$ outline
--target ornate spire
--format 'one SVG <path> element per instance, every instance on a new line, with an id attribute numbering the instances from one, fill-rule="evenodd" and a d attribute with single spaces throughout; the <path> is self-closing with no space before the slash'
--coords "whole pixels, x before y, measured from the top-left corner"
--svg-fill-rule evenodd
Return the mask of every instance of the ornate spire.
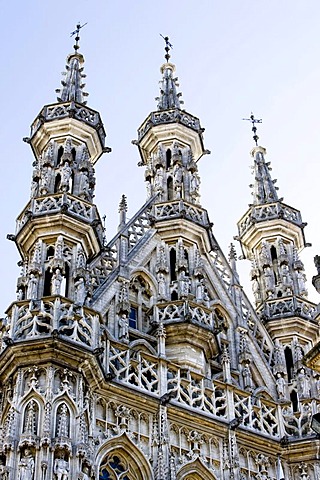
<path id="1" fill-rule="evenodd" d="M 158 101 L 158 110 L 181 109 L 181 104 L 183 104 L 179 97 L 183 94 L 177 92 L 177 87 L 180 85 L 177 83 L 178 79 L 173 77 L 173 74 L 175 70 L 175 65 L 168 63 L 163 64 L 161 68 L 161 72 L 163 76 L 160 82 L 161 85 L 160 90 L 160 96 L 155 99 Z"/>
<path id="2" fill-rule="evenodd" d="M 61 89 L 56 89 L 56 93 L 61 94 L 56 98 L 60 102 L 66 102 L 73 101 L 85 105 L 87 102 L 83 99 L 89 94 L 83 91 L 85 84 L 81 80 L 87 76 L 83 72 L 84 56 L 78 52 L 79 48 L 80 48 L 79 43 L 80 38 L 79 33 L 80 29 L 87 24 L 81 26 L 79 22 L 75 31 L 71 33 L 71 36 L 76 35 L 75 39 L 74 52 L 67 57 L 66 72 L 62 72 L 65 77 L 66 78 L 61 81 L 62 87 Z"/>
<path id="3" fill-rule="evenodd" d="M 253 172 L 255 181 L 250 187 L 253 188 L 253 204 L 258 205 L 269 203 L 277 202 L 279 200 L 277 192 L 278 188 L 274 186 L 277 180 L 272 180 L 271 176 L 269 172 L 271 171 L 270 162 L 266 163 L 264 157 L 267 151 L 262 147 L 257 147 L 252 148 L 251 154 L 254 158 Z"/>
<path id="4" fill-rule="evenodd" d="M 158 110 L 181 109 L 181 105 L 183 102 L 179 98 L 182 94 L 177 92 L 178 82 L 178 78 L 174 78 L 173 74 L 175 70 L 175 65 L 169 62 L 170 56 L 169 52 L 173 47 L 169 41 L 169 37 L 165 37 L 160 34 L 166 43 L 165 49 L 166 53 L 165 55 L 166 63 L 162 65 L 161 69 L 162 76 L 160 91 L 160 96 L 155 99 L 158 101 Z"/>

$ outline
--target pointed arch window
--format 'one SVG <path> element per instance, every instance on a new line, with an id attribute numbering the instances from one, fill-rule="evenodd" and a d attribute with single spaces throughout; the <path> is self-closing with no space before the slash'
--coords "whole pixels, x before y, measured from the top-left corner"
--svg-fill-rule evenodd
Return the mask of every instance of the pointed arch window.
<path id="1" fill-rule="evenodd" d="M 55 193 L 59 192 L 61 183 L 61 177 L 60 173 L 57 173 L 57 174 L 55 178 L 55 184 L 54 191 Z"/>
<path id="2" fill-rule="evenodd" d="M 43 296 L 50 296 L 51 294 L 51 290 L 52 274 L 53 276 L 52 272 L 49 267 L 48 267 L 45 272 L 44 283 Z"/>
<path id="3" fill-rule="evenodd" d="M 133 463 L 130 458 L 125 458 L 121 455 L 117 453 L 118 454 L 112 454 L 105 458 L 100 468 L 99 475 L 99 480 L 142 480 L 140 473 L 134 468 Z"/>
<path id="4" fill-rule="evenodd" d="M 292 406 L 293 412 L 297 412 L 299 409 L 299 405 L 297 392 L 294 390 L 292 390 L 290 394 L 290 399 L 292 403 Z"/>
<path id="5" fill-rule="evenodd" d="M 170 251 L 170 281 L 172 282 L 176 280 L 177 280 L 176 267 L 176 250 L 175 248 L 171 248 Z"/>
<path id="6" fill-rule="evenodd" d="M 167 149 L 166 154 L 166 167 L 167 169 L 171 167 L 171 163 L 172 155 L 171 149 Z"/>
<path id="7" fill-rule="evenodd" d="M 168 202 L 169 200 L 174 200 L 174 194 L 173 181 L 172 177 L 168 177 L 167 182 Z"/>
<path id="8" fill-rule="evenodd" d="M 286 367 L 287 368 L 288 382 L 290 383 L 292 379 L 293 371 L 293 357 L 292 353 L 291 348 L 287 346 L 284 351 L 285 355 Z"/>
<path id="9" fill-rule="evenodd" d="M 56 165 L 58 166 L 60 164 L 61 160 L 62 157 L 64 153 L 64 149 L 63 146 L 60 146 L 58 150 L 57 161 Z"/>

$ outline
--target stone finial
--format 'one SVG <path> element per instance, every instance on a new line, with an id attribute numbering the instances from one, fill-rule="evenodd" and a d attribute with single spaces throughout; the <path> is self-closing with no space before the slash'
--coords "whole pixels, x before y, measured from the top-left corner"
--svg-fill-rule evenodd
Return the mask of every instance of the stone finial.
<path id="1" fill-rule="evenodd" d="M 73 101 L 84 105 L 87 103 L 83 98 L 89 95 L 82 90 L 85 86 L 83 80 L 86 76 L 83 71 L 84 58 L 82 54 L 76 52 L 67 56 L 66 72 L 63 72 L 63 76 L 65 77 L 61 82 L 63 88 L 56 89 L 56 93 L 60 95 L 57 98 L 58 102 L 69 102 Z"/>
<path id="2" fill-rule="evenodd" d="M 175 65 L 168 63 L 163 64 L 161 68 L 162 77 L 160 90 L 160 96 L 155 99 L 158 101 L 158 110 L 181 109 L 181 104 L 184 104 L 180 99 L 181 93 L 177 93 L 178 79 L 173 77 L 173 74 L 175 70 Z"/>
<path id="3" fill-rule="evenodd" d="M 127 197 L 123 194 L 120 201 L 119 206 L 119 212 L 120 216 L 119 223 L 119 227 L 121 227 L 125 225 L 126 221 L 126 214 L 128 210 Z"/>
<path id="4" fill-rule="evenodd" d="M 256 205 L 275 202 L 279 201 L 277 192 L 278 188 L 275 186 L 276 180 L 272 180 L 270 173 L 271 169 L 270 164 L 265 161 L 266 150 L 263 147 L 257 146 L 252 149 L 251 154 L 254 159 L 254 164 L 252 170 L 254 176 L 255 182 L 249 187 L 253 188 L 253 203 Z"/>

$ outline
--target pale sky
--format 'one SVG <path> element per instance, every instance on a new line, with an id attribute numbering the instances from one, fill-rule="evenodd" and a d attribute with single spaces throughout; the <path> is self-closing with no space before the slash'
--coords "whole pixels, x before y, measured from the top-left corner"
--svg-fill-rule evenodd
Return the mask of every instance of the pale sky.
<path id="1" fill-rule="evenodd" d="M 137 129 L 149 113 L 156 108 L 155 98 L 158 94 L 164 43 L 159 34 L 169 35 L 173 48 L 171 61 L 175 63 L 186 110 L 199 118 L 205 130 L 205 147 L 213 153 L 202 158 L 199 164 L 201 179 L 201 203 L 208 211 L 216 238 L 225 253 L 237 230 L 236 223 L 246 211 L 251 199 L 249 185 L 252 181 L 250 149 L 253 145 L 249 123 L 241 120 L 252 112 L 264 121 L 259 127 L 260 144 L 266 148 L 273 168 L 272 176 L 278 179 L 279 193 L 287 204 L 301 211 L 303 220 L 309 223 L 305 230 L 307 241 L 313 244 L 300 255 L 306 266 L 310 299 L 318 303 L 319 297 L 310 282 L 316 272 L 312 258 L 320 252 L 318 217 L 320 171 L 318 142 L 320 98 L 320 0 L 163 0 L 159 1 L 141 0 L 46 0 L 10 1 L 0 0 L 1 14 L 0 42 L 2 67 L 1 81 L 1 162 L 2 170 L 0 242 L 1 254 L 1 316 L 15 298 L 19 256 L 14 244 L 6 239 L 6 234 L 15 232 L 15 220 L 29 199 L 33 157 L 30 147 L 21 140 L 30 133 L 29 126 L 43 106 L 56 101 L 55 89 L 59 88 L 66 57 L 72 50 L 73 40 L 69 37 L 77 22 L 88 23 L 81 33 L 81 53 L 85 55 L 86 90 L 89 94 L 88 105 L 101 113 L 108 136 L 107 145 L 112 147 L 112 153 L 104 155 L 97 164 L 96 173 L 97 180 L 96 201 L 101 215 L 107 214 L 107 235 L 110 240 L 116 232 L 118 217 L 118 204 L 122 193 L 128 195 L 129 217 L 144 203 L 146 196 L 143 168 L 136 167 L 140 156 L 130 140 L 137 138 Z M 238 261 L 241 282 L 251 297 L 248 261 Z"/>

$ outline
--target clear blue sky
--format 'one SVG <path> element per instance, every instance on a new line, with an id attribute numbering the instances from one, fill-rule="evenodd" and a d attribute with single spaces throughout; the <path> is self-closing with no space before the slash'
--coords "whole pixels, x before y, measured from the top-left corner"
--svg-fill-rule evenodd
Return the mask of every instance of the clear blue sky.
<path id="1" fill-rule="evenodd" d="M 159 68 L 163 61 L 163 41 L 159 34 L 169 35 L 174 47 L 171 60 L 176 64 L 186 110 L 200 118 L 205 131 L 205 146 L 213 152 L 200 161 L 202 204 L 208 209 L 217 239 L 224 251 L 237 233 L 236 223 L 246 210 L 251 200 L 249 185 L 252 181 L 249 152 L 252 146 L 250 125 L 240 120 L 253 112 L 264 120 L 259 129 L 260 143 L 266 147 L 280 191 L 287 204 L 301 210 L 304 221 L 308 222 L 306 237 L 314 245 L 302 254 L 308 274 L 310 298 L 319 301 L 311 283 L 311 276 L 315 274 L 312 257 L 320 252 L 318 219 L 320 158 L 318 143 L 320 96 L 320 35 L 319 30 L 320 0 L 238 0 L 160 1 L 141 0 L 13 1 L 1 1 L 1 105 L 2 117 L 0 133 L 1 145 L 1 213 L 0 236 L 1 260 L 1 296 L 0 305 L 2 313 L 15 298 L 18 254 L 13 243 L 6 240 L 6 233 L 14 233 L 16 217 L 29 199 L 33 156 L 29 146 L 21 141 L 29 132 L 29 126 L 44 104 L 55 102 L 55 89 L 59 87 L 66 56 L 72 49 L 70 34 L 78 20 L 89 23 L 82 31 L 81 50 L 86 60 L 85 69 L 89 106 L 100 111 L 108 134 L 107 144 L 114 150 L 101 158 L 97 167 L 97 185 L 96 200 L 101 214 L 107 213 L 107 234 L 110 239 L 116 231 L 118 203 L 123 192 L 128 196 L 129 217 L 141 206 L 146 196 L 142 169 L 137 167 L 138 152 L 131 142 L 136 136 L 137 128 L 156 104 L 154 99 L 158 94 Z M 247 272 L 251 266 L 239 261 L 242 284 L 248 285 Z"/>

